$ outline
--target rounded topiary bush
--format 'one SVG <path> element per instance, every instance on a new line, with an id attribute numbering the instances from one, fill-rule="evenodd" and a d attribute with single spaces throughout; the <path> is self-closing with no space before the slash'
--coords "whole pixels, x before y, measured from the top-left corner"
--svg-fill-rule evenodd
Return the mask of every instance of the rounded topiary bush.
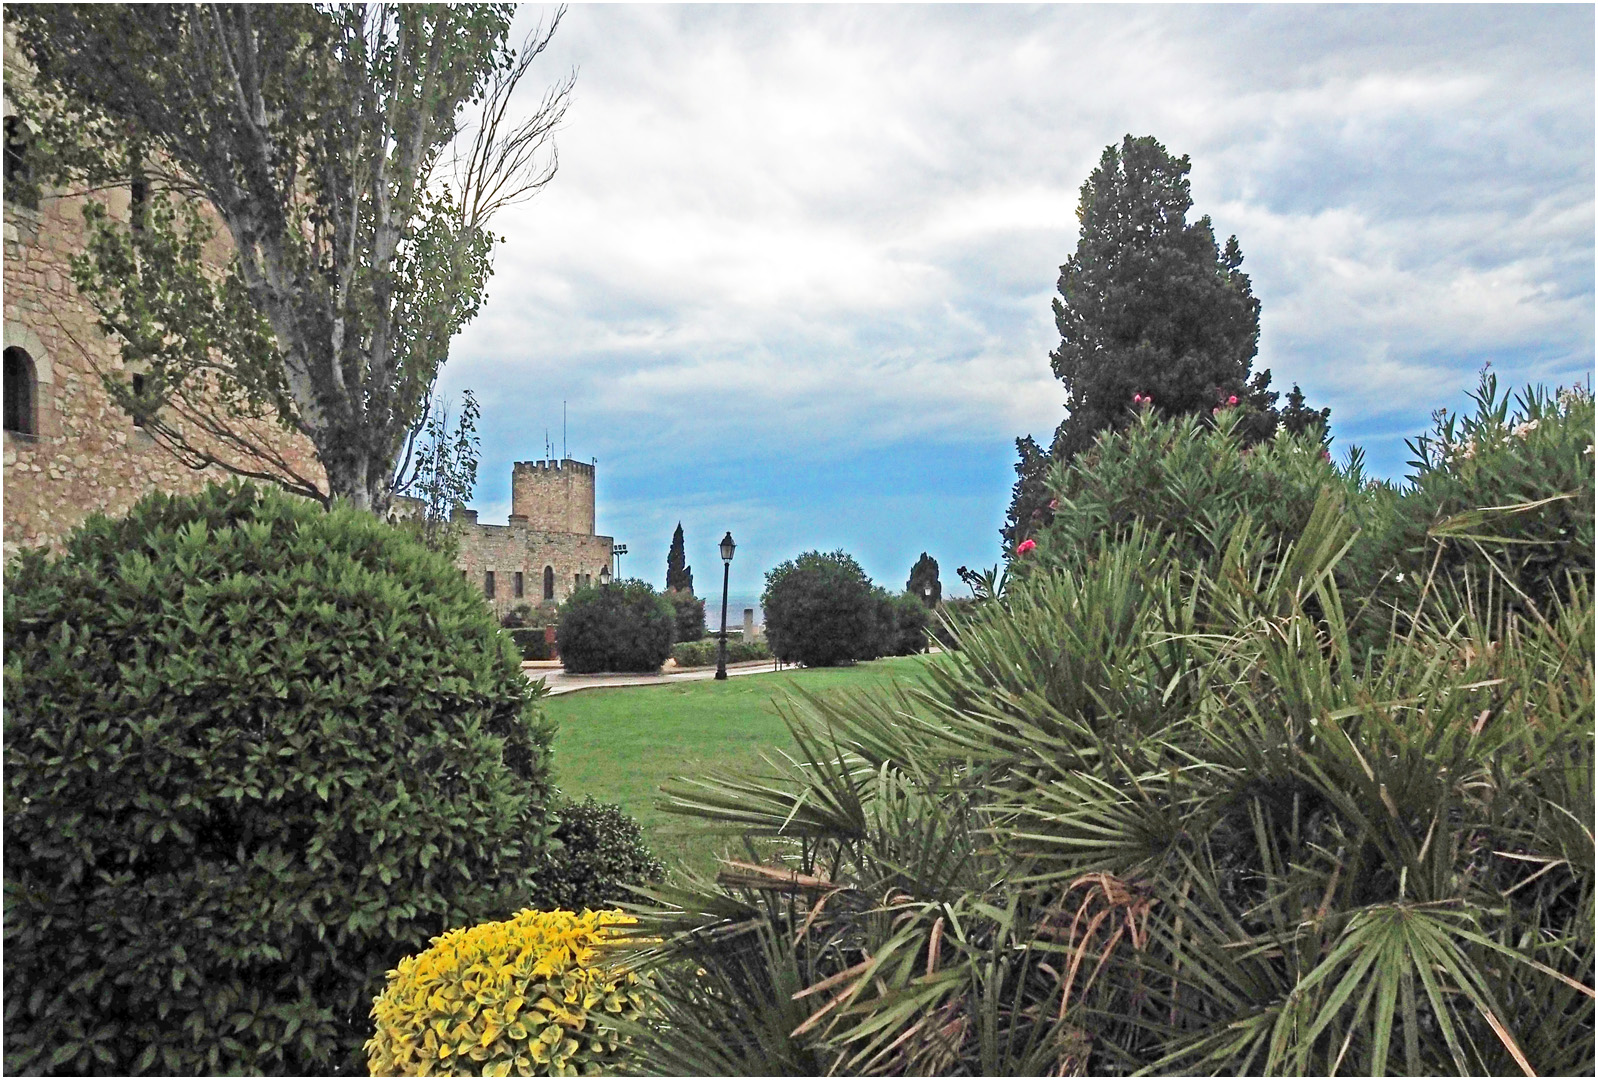
<path id="1" fill-rule="evenodd" d="M 657 671 L 670 654 L 674 638 L 675 610 L 670 602 L 644 581 L 629 580 L 577 589 L 560 607 L 557 636 L 563 668 L 572 673 Z"/>
<path id="2" fill-rule="evenodd" d="M 64 554 L 25 553 L 7 569 L 5 596 L 5 1063 L 9 1072 L 324 1073 L 359 1068 L 369 1006 L 386 970 L 437 932 L 525 904 L 546 837 L 550 724 L 481 597 L 446 559 L 370 515 L 235 484 L 184 497 L 148 496 L 125 519 L 92 518 L 67 540 Z"/>
<path id="3" fill-rule="evenodd" d="M 616 804 L 597 802 L 590 794 L 582 802 L 564 801 L 555 805 L 558 822 L 536 878 L 533 894 L 539 906 L 547 910 L 599 908 L 626 898 L 626 886 L 659 882 L 666 871 L 646 843 L 639 822 Z"/>
<path id="4" fill-rule="evenodd" d="M 521 911 L 513 919 L 454 930 L 434 939 L 431 949 L 401 961 L 370 1010 L 377 1029 L 367 1046 L 370 1075 L 449 1076 L 549 1075 L 564 1076 L 615 1074 L 630 1056 L 628 1044 L 606 1020 L 614 1017 L 632 1021 L 644 1015 L 645 989 L 636 974 L 604 961 L 600 952 L 617 926 L 636 922 L 619 911 Z"/>
<path id="5" fill-rule="evenodd" d="M 879 655 L 881 639 L 880 603 L 874 586 L 853 558 L 841 551 L 830 553 L 808 551 L 768 572 L 761 601 L 771 650 L 776 657 L 810 666 L 832 666 Z"/>

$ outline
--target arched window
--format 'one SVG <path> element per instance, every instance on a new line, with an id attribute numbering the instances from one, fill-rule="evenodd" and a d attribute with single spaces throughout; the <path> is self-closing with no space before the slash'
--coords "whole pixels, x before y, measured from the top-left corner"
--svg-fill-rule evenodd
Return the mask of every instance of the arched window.
<path id="1" fill-rule="evenodd" d="M 543 573 L 543 597 L 545 601 L 554 600 L 555 586 L 555 577 L 553 568 L 547 565 Z"/>
<path id="2" fill-rule="evenodd" d="M 4 429 L 24 435 L 36 435 L 38 431 L 36 403 L 36 372 L 33 358 L 24 350 L 17 347 L 4 348 L 3 361 Z"/>

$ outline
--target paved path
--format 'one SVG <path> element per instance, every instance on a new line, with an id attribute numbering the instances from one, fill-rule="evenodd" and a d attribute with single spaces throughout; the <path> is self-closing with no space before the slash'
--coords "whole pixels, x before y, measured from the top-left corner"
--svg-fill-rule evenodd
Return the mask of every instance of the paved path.
<path id="1" fill-rule="evenodd" d="M 656 685 L 685 681 L 712 679 L 715 673 L 714 667 L 697 668 L 657 675 L 604 673 L 591 675 L 568 674 L 558 666 L 524 663 L 523 670 L 530 680 L 545 679 L 552 696 L 590 688 Z M 726 665 L 729 677 L 773 672 L 778 669 L 773 660 L 760 660 Z M 793 670 L 794 665 L 783 665 L 782 670 Z"/>

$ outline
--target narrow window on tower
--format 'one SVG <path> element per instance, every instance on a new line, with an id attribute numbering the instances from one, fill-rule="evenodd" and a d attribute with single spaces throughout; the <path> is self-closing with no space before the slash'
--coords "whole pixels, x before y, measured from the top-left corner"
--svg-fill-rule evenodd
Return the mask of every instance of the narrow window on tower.
<path id="1" fill-rule="evenodd" d="M 486 598 L 491 599 L 495 598 L 495 572 L 490 570 L 485 572 L 484 579 L 484 590 Z"/>
<path id="2" fill-rule="evenodd" d="M 137 373 L 131 376 L 131 386 L 133 394 L 137 397 L 143 397 L 147 383 L 145 375 Z M 133 420 L 134 426 L 140 428 L 145 427 L 145 419 L 141 413 L 135 413 Z"/>
<path id="3" fill-rule="evenodd" d="M 513 583 L 513 594 L 515 598 L 522 598 L 524 595 L 524 576 L 523 572 L 518 571 L 514 572 Z"/>

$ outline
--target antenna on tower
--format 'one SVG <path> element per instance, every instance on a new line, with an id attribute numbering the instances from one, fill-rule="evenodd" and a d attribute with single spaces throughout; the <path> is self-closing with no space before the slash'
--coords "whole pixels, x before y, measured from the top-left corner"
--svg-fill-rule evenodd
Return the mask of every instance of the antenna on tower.
<path id="1" fill-rule="evenodd" d="M 568 456 L 567 441 L 567 424 L 566 420 L 567 408 L 566 402 L 563 398 L 563 452 L 562 459 L 564 460 Z"/>
<path id="2" fill-rule="evenodd" d="M 544 458 L 547 460 L 552 456 L 552 449 L 549 429 L 546 427 L 546 437 L 545 442 L 546 446 Z"/>

